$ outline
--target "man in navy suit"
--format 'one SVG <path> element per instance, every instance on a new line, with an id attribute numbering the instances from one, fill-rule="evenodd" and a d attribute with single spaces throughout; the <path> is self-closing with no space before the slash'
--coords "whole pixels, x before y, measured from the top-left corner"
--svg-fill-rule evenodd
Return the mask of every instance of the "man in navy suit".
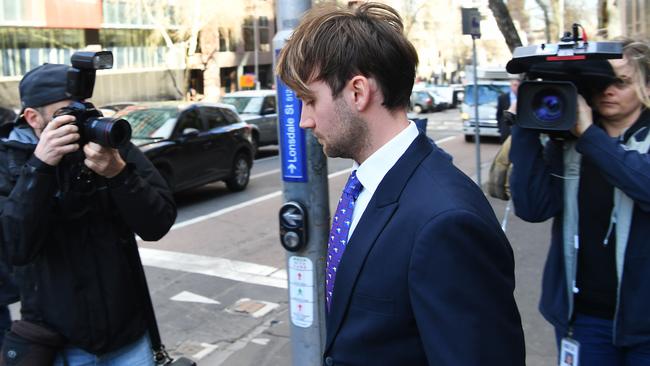
<path id="1" fill-rule="evenodd" d="M 453 165 L 449 156 L 429 141 L 406 116 L 417 63 L 417 52 L 404 36 L 401 18 L 391 6 L 375 3 L 365 3 L 355 9 L 343 9 L 328 5 L 314 8 L 307 13 L 280 54 L 277 69 L 279 75 L 303 101 L 300 127 L 311 130 L 328 156 L 354 159 L 353 170 L 334 215 L 328 246 L 326 284 L 327 334 L 323 361 L 325 365 L 455 365 L 495 366 L 524 365 L 525 353 L 521 322 L 514 298 L 514 263 L 512 250 L 492 210 L 478 186 Z"/>

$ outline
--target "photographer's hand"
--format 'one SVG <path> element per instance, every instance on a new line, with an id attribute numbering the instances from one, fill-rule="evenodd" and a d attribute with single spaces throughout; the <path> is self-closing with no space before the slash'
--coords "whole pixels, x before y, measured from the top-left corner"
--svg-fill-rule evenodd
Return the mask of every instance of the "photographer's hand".
<path id="1" fill-rule="evenodd" d="M 99 175 L 108 178 L 114 177 L 122 171 L 126 165 L 125 161 L 121 157 L 118 150 L 105 147 L 93 142 L 90 142 L 84 146 L 83 150 L 86 157 L 84 164 L 90 169 Z"/>
<path id="2" fill-rule="evenodd" d="M 578 101 L 577 110 L 577 118 L 575 126 L 572 128 L 571 133 L 575 135 L 576 137 L 580 137 L 584 132 L 587 129 L 593 124 L 592 117 L 592 111 L 584 98 L 580 95 L 578 95 L 577 103 Z"/>
<path id="3" fill-rule="evenodd" d="M 80 137 L 77 126 L 72 123 L 75 119 L 73 116 L 67 115 L 57 117 L 47 124 L 41 132 L 39 141 L 35 149 L 34 155 L 43 162 L 51 166 L 56 166 L 61 160 L 64 155 L 78 150 L 79 146 L 77 142 Z"/>

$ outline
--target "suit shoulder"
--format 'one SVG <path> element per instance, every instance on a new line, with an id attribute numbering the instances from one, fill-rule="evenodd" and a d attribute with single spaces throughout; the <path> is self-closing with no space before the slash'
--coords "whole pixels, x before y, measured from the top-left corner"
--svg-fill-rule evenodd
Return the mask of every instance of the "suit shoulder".
<path id="1" fill-rule="evenodd" d="M 423 161 L 405 188 L 403 195 L 405 201 L 417 202 L 421 205 L 427 206 L 432 214 L 448 210 L 458 210 L 472 212 L 482 215 L 487 213 L 494 214 L 485 196 L 476 183 L 461 171 L 450 161 L 433 153 Z"/>

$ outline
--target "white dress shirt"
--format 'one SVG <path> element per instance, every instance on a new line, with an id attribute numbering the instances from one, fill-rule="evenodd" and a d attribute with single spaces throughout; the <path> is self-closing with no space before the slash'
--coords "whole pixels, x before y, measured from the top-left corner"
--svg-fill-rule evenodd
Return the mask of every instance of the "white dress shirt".
<path id="1" fill-rule="evenodd" d="M 379 185 L 387 173 L 395 164 L 420 133 L 414 122 L 409 121 L 409 125 L 397 135 L 370 156 L 360 166 L 356 161 L 353 165 L 352 170 L 356 170 L 356 174 L 358 179 L 363 186 L 363 188 L 356 201 L 352 221 L 348 235 L 349 240 L 367 206 Z"/>

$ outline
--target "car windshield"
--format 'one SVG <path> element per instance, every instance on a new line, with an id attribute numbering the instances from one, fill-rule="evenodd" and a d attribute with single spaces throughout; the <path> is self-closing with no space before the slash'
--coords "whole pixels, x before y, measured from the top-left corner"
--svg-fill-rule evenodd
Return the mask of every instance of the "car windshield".
<path id="1" fill-rule="evenodd" d="M 260 112 L 263 100 L 263 97 L 249 96 L 224 96 L 221 100 L 222 103 L 232 105 L 234 106 L 239 114 L 259 114 Z"/>
<path id="2" fill-rule="evenodd" d="M 123 111 L 125 113 L 118 116 L 126 120 L 130 123 L 132 130 L 132 135 L 134 139 L 160 138 L 169 138 L 173 130 L 175 121 L 179 113 L 178 109 L 174 107 L 157 107 L 155 108 L 131 109 Z"/>
<path id="3" fill-rule="evenodd" d="M 479 105 L 488 104 L 496 104 L 500 94 L 509 92 L 509 85 L 478 85 L 478 97 Z M 467 85 L 465 88 L 465 104 L 470 105 L 474 105 L 474 85 Z"/>

